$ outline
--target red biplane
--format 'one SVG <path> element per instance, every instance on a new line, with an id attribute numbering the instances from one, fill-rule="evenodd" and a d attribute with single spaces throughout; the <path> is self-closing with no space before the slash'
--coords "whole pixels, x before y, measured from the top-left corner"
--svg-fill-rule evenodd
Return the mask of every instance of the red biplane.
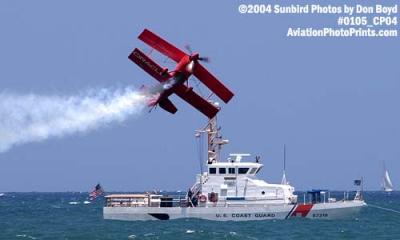
<path id="1" fill-rule="evenodd" d="M 158 105 L 165 110 L 173 114 L 178 110 L 168 98 L 171 94 L 175 93 L 209 118 L 213 118 L 219 110 L 216 106 L 194 92 L 193 88 L 185 84 L 192 74 L 204 84 L 214 93 L 226 103 L 232 98 L 234 94 L 200 64 L 199 61 L 206 61 L 209 59 L 200 57 L 198 53 L 187 54 L 145 28 L 138 38 L 153 48 L 177 63 L 175 70 L 170 71 L 166 68 L 160 66 L 140 50 L 136 48 L 128 57 L 145 71 L 161 83 L 154 87 L 149 91 L 153 98 L 148 104 L 153 107 Z"/>

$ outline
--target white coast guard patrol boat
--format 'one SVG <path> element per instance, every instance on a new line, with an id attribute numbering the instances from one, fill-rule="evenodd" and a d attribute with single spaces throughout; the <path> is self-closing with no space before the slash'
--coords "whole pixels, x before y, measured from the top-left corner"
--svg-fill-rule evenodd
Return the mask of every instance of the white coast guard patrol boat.
<path id="1" fill-rule="evenodd" d="M 200 130 L 197 134 L 206 134 L 208 139 L 208 146 L 207 171 L 197 175 L 195 183 L 189 190 L 186 195 L 179 198 L 148 193 L 138 194 L 114 194 L 106 196 L 106 204 L 103 210 L 104 219 L 123 220 L 164 220 L 184 218 L 194 218 L 223 221 L 231 220 L 235 221 L 254 220 L 286 219 L 298 217 L 324 219 L 341 218 L 351 216 L 359 211 L 366 204 L 362 199 L 361 191 L 357 192 L 354 199 L 348 201 L 346 196 L 343 200 L 332 199 L 327 191 L 315 190 L 308 192 L 309 197 L 307 202 L 305 195 L 302 203 L 298 202 L 298 196 L 294 194 L 295 189 L 285 181 L 280 184 L 272 184 L 257 178 L 257 175 L 263 167 L 258 157 L 252 162 L 243 160 L 250 154 L 230 154 L 230 158 L 225 161 L 220 161 L 220 152 L 223 145 L 228 143 L 228 140 L 223 140 L 220 135 L 215 116 L 204 129 Z"/>

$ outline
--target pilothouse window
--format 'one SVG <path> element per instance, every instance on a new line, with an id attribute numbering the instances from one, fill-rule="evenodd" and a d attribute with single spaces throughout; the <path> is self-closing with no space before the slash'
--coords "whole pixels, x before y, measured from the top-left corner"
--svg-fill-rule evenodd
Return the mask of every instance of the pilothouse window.
<path id="1" fill-rule="evenodd" d="M 209 174 L 216 174 L 216 168 L 209 168 Z"/>
<path id="2" fill-rule="evenodd" d="M 226 174 L 226 168 L 219 168 L 219 174 Z"/>
<path id="3" fill-rule="evenodd" d="M 238 171 L 239 174 L 246 174 L 248 172 L 249 168 L 239 168 Z"/>
<path id="4" fill-rule="evenodd" d="M 250 174 L 254 174 L 256 172 L 257 168 L 252 168 L 249 173 Z"/>
<path id="5" fill-rule="evenodd" d="M 228 169 L 229 173 L 230 174 L 235 174 L 235 168 L 230 168 Z"/>

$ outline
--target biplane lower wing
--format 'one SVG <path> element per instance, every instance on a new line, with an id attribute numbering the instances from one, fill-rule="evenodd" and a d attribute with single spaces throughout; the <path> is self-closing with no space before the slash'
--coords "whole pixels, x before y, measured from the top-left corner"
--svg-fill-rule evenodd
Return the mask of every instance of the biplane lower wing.
<path id="1" fill-rule="evenodd" d="M 181 85 L 177 86 L 174 92 L 176 94 L 205 115 L 211 119 L 212 118 L 218 113 L 219 109 L 197 94 L 191 89 L 193 88 L 189 88 L 184 85 Z"/>
<path id="2" fill-rule="evenodd" d="M 161 82 L 165 81 L 170 77 L 166 69 L 162 67 L 155 62 L 145 54 L 141 51 L 139 49 L 135 48 L 133 52 L 129 55 L 129 59 L 133 61 L 135 63 L 145 71 L 156 79 Z"/>
<path id="3" fill-rule="evenodd" d="M 137 37 L 141 40 L 156 50 L 170 58 L 176 62 L 178 62 L 186 55 L 188 55 L 174 46 L 157 35 L 147 29 L 146 29 Z"/>
<path id="4" fill-rule="evenodd" d="M 234 94 L 214 76 L 206 69 L 199 63 L 197 63 L 194 68 L 193 71 L 193 75 L 195 76 L 213 92 L 226 103 L 228 103 L 230 99 L 234 96 Z"/>

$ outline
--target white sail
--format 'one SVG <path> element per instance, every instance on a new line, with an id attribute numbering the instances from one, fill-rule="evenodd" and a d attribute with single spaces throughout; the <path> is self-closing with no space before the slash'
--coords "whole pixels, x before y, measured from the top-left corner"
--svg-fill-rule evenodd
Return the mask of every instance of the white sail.
<path id="1" fill-rule="evenodd" d="M 390 178 L 387 170 L 385 170 L 384 174 L 383 183 L 383 187 L 384 191 L 389 192 L 393 191 L 393 185 Z"/>

